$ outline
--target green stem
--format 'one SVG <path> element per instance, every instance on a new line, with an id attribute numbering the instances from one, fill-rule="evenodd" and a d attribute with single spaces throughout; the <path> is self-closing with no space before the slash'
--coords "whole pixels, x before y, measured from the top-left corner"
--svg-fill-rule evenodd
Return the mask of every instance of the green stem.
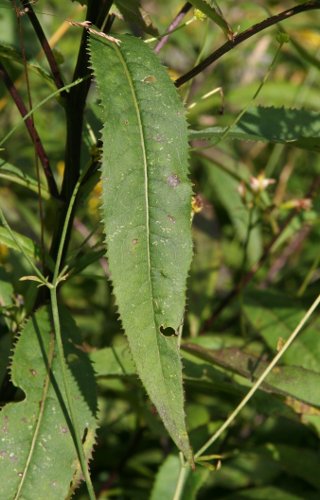
<path id="1" fill-rule="evenodd" d="M 318 296 L 290 336 L 283 346 L 265 370 L 261 375 L 247 394 L 240 403 L 214 435 L 202 446 L 194 456 L 195 459 L 201 456 L 222 434 L 233 422 L 238 415 L 259 388 L 283 355 L 293 342 L 303 327 L 320 303 L 320 293 Z"/>
<path id="2" fill-rule="evenodd" d="M 81 466 L 82 472 L 86 482 L 90 500 L 94 500 L 96 498 L 90 476 L 82 443 L 75 412 L 72 400 L 67 381 L 67 366 L 64 353 L 57 298 L 57 288 L 61 278 L 59 274 L 61 265 L 64 246 L 70 220 L 76 199 L 77 194 L 83 178 L 86 173 L 85 170 L 75 185 L 66 214 L 59 244 L 53 277 L 52 284 L 49 288 L 54 327 L 60 364 L 61 366 L 64 388 L 71 420 L 73 427 L 75 442 L 75 446 Z"/>
<path id="3" fill-rule="evenodd" d="M 53 322 L 57 347 L 58 355 L 62 373 L 63 382 L 69 413 L 73 428 L 75 442 L 75 446 L 81 466 L 82 472 L 86 482 L 90 500 L 95 500 L 96 498 L 88 468 L 81 438 L 79 430 L 72 400 L 67 380 L 67 366 L 65 358 L 60 323 L 59 313 L 57 299 L 57 285 L 50 287 L 50 294 Z"/>
<path id="4" fill-rule="evenodd" d="M 177 483 L 175 492 L 172 500 L 180 500 L 183 493 L 183 489 L 189 472 L 190 468 L 187 464 L 184 463 L 183 457 L 180 456 L 180 469 Z"/>
<path id="5" fill-rule="evenodd" d="M 75 186 L 72 194 L 70 200 L 65 217 L 64 223 L 61 234 L 56 260 L 52 282 L 55 287 L 58 285 L 58 281 L 61 263 L 62 261 L 63 252 L 68 230 L 69 224 L 73 210 L 77 195 L 79 189 L 84 176 L 86 173 L 85 171 L 78 180 Z"/>

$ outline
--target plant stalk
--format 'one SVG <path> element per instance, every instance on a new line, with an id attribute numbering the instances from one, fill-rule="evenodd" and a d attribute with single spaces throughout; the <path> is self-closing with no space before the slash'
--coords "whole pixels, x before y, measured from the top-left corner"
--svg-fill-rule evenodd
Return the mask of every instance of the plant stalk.
<path id="1" fill-rule="evenodd" d="M 255 383 L 240 403 L 214 435 L 202 446 L 195 455 L 195 459 L 201 456 L 223 433 L 233 422 L 238 415 L 259 388 L 264 381 L 293 342 L 320 303 L 320 293 L 305 315 L 279 351 L 268 366 Z"/>

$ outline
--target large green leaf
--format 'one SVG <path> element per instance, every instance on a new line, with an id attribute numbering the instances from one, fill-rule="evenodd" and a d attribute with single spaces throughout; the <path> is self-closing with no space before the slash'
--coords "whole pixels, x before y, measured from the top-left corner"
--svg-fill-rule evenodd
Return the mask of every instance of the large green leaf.
<path id="1" fill-rule="evenodd" d="M 182 349 L 184 372 L 183 372 L 186 385 L 190 388 L 196 387 L 200 394 L 203 390 L 206 394 L 214 392 L 215 396 L 219 394 L 236 396 L 240 400 L 247 392 L 247 386 L 249 382 L 245 383 L 242 377 L 232 374 L 227 374 L 225 370 L 212 366 L 213 361 L 211 348 L 215 349 L 221 346 L 222 337 L 202 336 L 193 340 L 198 344 L 191 344 L 196 348 L 189 353 L 189 343 L 182 345 Z M 90 359 L 94 364 L 94 368 L 97 379 L 101 379 L 103 386 L 107 378 L 119 378 L 132 376 L 136 376 L 136 370 L 133 364 L 128 346 L 127 340 L 123 337 L 118 339 L 116 343 L 111 347 L 104 348 L 90 353 Z M 280 415 L 290 418 L 296 418 L 295 412 L 276 396 L 271 395 L 269 386 L 266 394 L 261 391 L 257 392 L 253 399 L 254 406 L 258 412 L 268 415 Z M 192 405 L 187 407 L 189 430 L 193 429 L 195 420 L 192 416 Z M 204 340 L 209 340 L 208 344 L 204 343 L 207 348 L 200 351 L 198 347 L 202 345 Z M 251 373 L 247 369 L 248 376 L 251 384 Z M 207 358 L 202 356 L 202 352 L 207 354 Z M 202 362 L 205 358 L 210 362 Z M 146 419 L 148 414 L 146 411 L 145 415 Z M 307 405 L 303 404 L 306 410 Z M 292 394 L 295 398 L 297 394 Z"/>
<path id="2" fill-rule="evenodd" d="M 319 373 L 296 366 L 276 366 L 261 386 L 263 390 L 292 397 L 311 405 L 320 406 L 320 377 Z M 237 348 L 230 348 L 214 350 L 208 349 L 192 343 L 187 343 L 182 346 L 183 350 L 221 367 L 241 375 L 251 380 L 257 379 L 264 371 L 267 367 L 268 363 Z"/>
<path id="3" fill-rule="evenodd" d="M 265 107 L 258 106 L 249 110 L 244 114 L 236 125 L 231 127 L 227 135 L 228 138 L 249 141 L 258 141 L 287 144 L 309 150 L 320 151 L 320 113 L 310 111 L 303 109 L 296 109 Z M 211 127 L 197 131 L 190 131 L 190 140 L 201 139 L 205 139 L 214 144 L 220 141 L 227 129 L 224 127 Z"/>
<path id="4" fill-rule="evenodd" d="M 188 178 L 187 127 L 182 106 L 175 89 L 166 72 L 150 49 L 141 40 L 128 36 L 122 36 L 120 47 L 102 38 L 91 37 L 91 61 L 97 82 L 104 111 L 102 179 L 103 185 L 103 212 L 110 269 L 115 293 L 122 321 L 139 375 L 172 438 L 180 449 L 191 459 L 191 452 L 185 425 L 183 405 L 182 371 L 179 350 L 178 332 L 183 320 L 185 297 L 186 279 L 192 255 L 192 247 L 190 227 L 191 187 Z"/>
<path id="5" fill-rule="evenodd" d="M 80 482 L 79 467 L 69 419 L 66 412 L 66 402 L 61 373 L 49 311 L 43 307 L 26 324 L 15 347 L 11 367 L 11 376 L 13 384 L 24 392 L 24 401 L 7 404 L 0 414 L 0 423 L 2 431 L 0 461 L 1 496 L 5 499 L 61 499 L 67 496 L 71 483 Z M 96 403 L 95 386 L 93 370 L 86 355 L 79 347 L 81 340 L 74 321 L 66 310 L 61 310 L 61 326 L 65 339 L 65 351 L 70 371 L 68 379 L 78 426 L 85 440 L 84 445 L 87 456 L 90 456 L 94 439 Z"/>

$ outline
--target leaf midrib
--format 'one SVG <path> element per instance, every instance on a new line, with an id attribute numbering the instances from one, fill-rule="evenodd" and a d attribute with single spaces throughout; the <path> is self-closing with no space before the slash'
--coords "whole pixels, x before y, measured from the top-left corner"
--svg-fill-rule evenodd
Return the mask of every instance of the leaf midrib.
<path id="1" fill-rule="evenodd" d="M 150 237 L 149 197 L 148 163 L 145 142 L 145 137 L 139 105 L 134 84 L 129 71 L 128 70 L 126 61 L 120 49 L 116 44 L 112 44 L 112 46 L 115 50 L 123 67 L 132 95 L 139 127 L 141 148 L 142 148 L 144 168 L 145 191 L 146 217 L 147 245 L 148 278 L 148 283 L 149 283 L 153 317 L 154 327 L 156 323 L 154 311 L 154 291 L 151 273 Z M 165 383 L 165 387 L 167 387 L 163 364 L 162 363 L 162 358 L 160 354 L 160 349 L 158 336 L 156 333 L 157 347 L 158 345 L 157 353 L 163 379 Z"/>

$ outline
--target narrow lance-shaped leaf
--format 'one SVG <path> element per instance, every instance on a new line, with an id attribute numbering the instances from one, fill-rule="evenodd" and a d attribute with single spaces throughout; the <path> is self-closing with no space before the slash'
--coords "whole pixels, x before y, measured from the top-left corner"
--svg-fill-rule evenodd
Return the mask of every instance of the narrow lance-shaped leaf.
<path id="1" fill-rule="evenodd" d="M 139 39 L 129 36 L 122 36 L 120 46 L 98 37 L 91 37 L 91 62 L 97 82 L 104 111 L 102 179 L 103 185 L 103 212 L 110 269 L 115 293 L 122 321 L 138 373 L 149 395 L 172 438 L 185 455 L 191 460 L 191 452 L 185 425 L 183 402 L 182 371 L 177 334 L 183 319 L 185 300 L 186 279 L 191 260 L 192 248 L 190 227 L 191 187 L 188 178 L 187 127 L 183 108 L 175 89 L 166 72 L 150 49 Z"/>
<path id="2" fill-rule="evenodd" d="M 243 115 L 236 125 L 232 126 L 229 130 L 225 127 L 209 127 L 202 130 L 194 130 L 190 131 L 189 136 L 190 140 L 195 140 L 204 139 L 213 144 L 217 143 L 224 137 L 231 139 L 247 141 L 256 141 L 286 144 L 313 151 L 320 151 L 319 141 L 320 127 L 320 113 L 303 109 L 298 109 L 266 107 L 258 107 L 250 109 Z"/>
<path id="3" fill-rule="evenodd" d="M 0 426 L 2 430 L 0 446 L 0 469 L 1 499 L 28 499 L 35 498 L 53 500 L 65 498 L 75 487 L 79 483 L 82 476 L 72 435 L 70 420 L 67 415 L 65 397 L 59 360 L 49 310 L 43 307 L 27 322 L 15 347 L 11 367 L 11 377 L 13 384 L 24 392 L 25 398 L 21 402 L 7 404 L 0 413 Z M 96 400 L 94 374 L 87 355 L 76 346 L 82 341 L 72 318 L 64 308 L 61 312 L 61 326 L 65 339 L 65 351 L 69 367 L 67 384 L 68 382 L 77 420 L 81 435 L 85 436 L 84 447 L 86 455 L 90 457 L 95 434 L 96 422 L 94 415 L 96 411 Z"/>

